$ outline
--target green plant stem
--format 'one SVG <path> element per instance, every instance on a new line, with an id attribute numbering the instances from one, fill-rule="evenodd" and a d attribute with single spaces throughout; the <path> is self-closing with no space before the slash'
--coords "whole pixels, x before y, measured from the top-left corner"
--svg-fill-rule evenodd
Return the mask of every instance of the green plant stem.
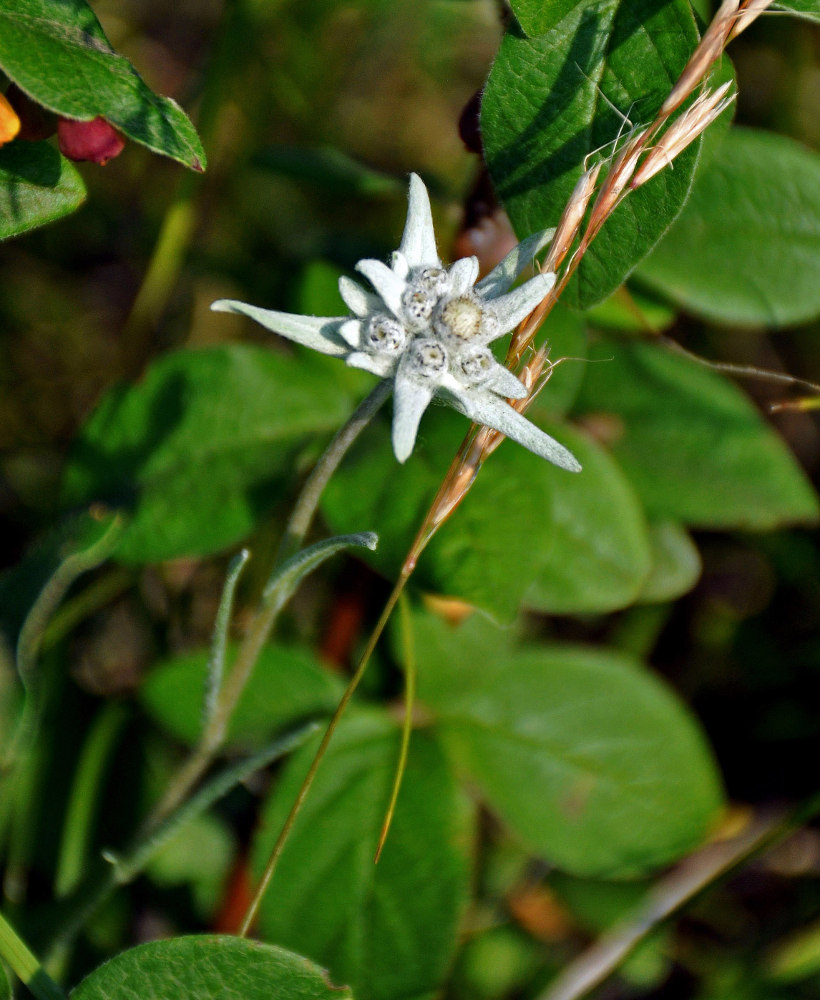
<path id="1" fill-rule="evenodd" d="M 48 975 L 39 961 L 0 913 L 0 954 L 23 983 L 38 1000 L 66 1000 L 66 995 Z"/>
<path id="2" fill-rule="evenodd" d="M 238 932 L 240 936 L 247 936 L 255 920 L 262 900 L 273 877 L 283 849 L 298 815 L 306 799 L 330 742 L 346 709 L 363 677 L 372 655 L 392 612 L 408 581 L 410 573 L 403 570 L 396 583 L 368 640 L 357 667 L 348 684 L 324 733 L 323 737 L 272 850 L 261 878 Z"/>
<path id="3" fill-rule="evenodd" d="M 416 683 L 416 664 L 411 621 L 406 595 L 402 592 L 399 602 L 405 678 L 405 709 L 399 758 L 389 802 L 385 815 L 373 863 L 378 863 L 391 825 L 407 763 L 412 728 Z"/>
<path id="4" fill-rule="evenodd" d="M 102 608 L 129 588 L 134 580 L 133 571 L 121 567 L 113 567 L 96 579 L 74 597 L 68 600 L 54 613 L 43 634 L 41 647 L 44 651 L 51 648 L 72 631 L 81 622 Z"/>
<path id="5" fill-rule="evenodd" d="M 127 718 L 127 713 L 124 704 L 112 702 L 105 706 L 96 718 L 86 738 L 80 755 L 64 825 L 55 879 L 55 892 L 58 898 L 65 896 L 78 884 L 87 856 L 98 798 L 102 789 L 103 777 L 111 758 L 111 752 Z"/>
<path id="6" fill-rule="evenodd" d="M 275 599 L 260 608 L 239 648 L 236 658 L 225 680 L 199 744 L 171 781 L 151 816 L 158 823 L 183 800 L 206 770 L 224 741 L 232 714 L 248 682 L 264 645 L 282 608 L 282 600 Z M 278 560 L 279 564 L 301 545 L 307 533 L 325 487 L 350 447 L 388 397 L 392 387 L 389 382 L 381 381 L 359 406 L 331 441 L 303 486 L 285 530 Z"/>

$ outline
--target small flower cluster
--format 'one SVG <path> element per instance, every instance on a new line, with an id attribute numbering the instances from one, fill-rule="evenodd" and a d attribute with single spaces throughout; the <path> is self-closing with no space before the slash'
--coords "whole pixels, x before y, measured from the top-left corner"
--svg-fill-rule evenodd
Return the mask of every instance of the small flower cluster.
<path id="1" fill-rule="evenodd" d="M 506 402 L 507 398 L 524 399 L 528 390 L 514 374 L 496 361 L 488 345 L 513 329 L 547 296 L 555 281 L 554 273 L 540 273 L 510 292 L 512 283 L 549 239 L 550 233 L 539 233 L 518 245 L 488 276 L 477 282 L 479 266 L 476 257 L 460 258 L 447 270 L 438 256 L 428 194 L 419 176 L 410 177 L 408 216 L 400 247 L 393 253 L 390 266 L 374 259 L 361 260 L 355 267 L 371 284 L 373 292 L 347 277 L 340 278 L 340 294 L 353 315 L 345 317 L 309 317 L 267 310 L 230 299 L 213 302 L 213 310 L 245 314 L 278 334 L 394 382 L 393 448 L 399 462 L 405 461 L 413 449 L 421 417 L 434 396 L 453 406 L 476 423 L 490 426 L 562 468 L 577 472 L 581 466 L 563 446 L 547 435 Z"/>

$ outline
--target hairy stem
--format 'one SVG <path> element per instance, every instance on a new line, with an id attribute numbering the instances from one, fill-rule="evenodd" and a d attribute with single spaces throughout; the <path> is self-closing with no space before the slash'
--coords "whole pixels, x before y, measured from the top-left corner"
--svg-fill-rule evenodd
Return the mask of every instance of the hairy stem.
<path id="1" fill-rule="evenodd" d="M 239 936 L 246 936 L 252 927 L 263 898 L 271 882 L 283 850 L 297 817 L 307 797 L 325 753 L 343 715 L 365 673 L 373 652 L 382 634 L 391 614 L 409 579 L 410 573 L 404 567 L 369 638 L 357 667 L 348 684 L 324 733 L 323 737 L 272 850 L 263 873 L 239 930 Z"/>

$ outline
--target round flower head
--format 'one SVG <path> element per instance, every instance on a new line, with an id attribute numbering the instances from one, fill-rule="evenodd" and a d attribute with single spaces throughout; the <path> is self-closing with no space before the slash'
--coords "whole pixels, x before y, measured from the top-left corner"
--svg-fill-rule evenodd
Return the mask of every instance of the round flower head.
<path id="1" fill-rule="evenodd" d="M 507 398 L 523 399 L 528 391 L 514 374 L 498 363 L 487 345 L 514 329 L 549 292 L 555 281 L 554 273 L 539 273 L 510 292 L 509 288 L 535 255 L 549 241 L 552 231 L 535 234 L 516 246 L 489 275 L 477 282 L 479 267 L 476 257 L 460 258 L 447 270 L 438 256 L 428 193 L 419 177 L 411 173 L 407 219 L 399 249 L 392 254 L 390 266 L 372 258 L 359 261 L 355 269 L 367 279 L 372 291 L 347 277 L 340 278 L 340 293 L 351 315 L 329 318 L 282 313 L 231 300 L 213 302 L 213 310 L 244 314 L 282 336 L 394 382 L 393 450 L 401 463 L 412 453 L 421 416 L 434 397 L 442 399 L 475 421 L 495 429 L 562 468 L 577 472 L 581 467 L 570 452 L 508 404 Z"/>

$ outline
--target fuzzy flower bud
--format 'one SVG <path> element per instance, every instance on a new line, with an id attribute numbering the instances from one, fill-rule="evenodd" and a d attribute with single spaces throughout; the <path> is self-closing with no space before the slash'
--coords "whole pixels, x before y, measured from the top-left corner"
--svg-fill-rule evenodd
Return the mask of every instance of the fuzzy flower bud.
<path id="1" fill-rule="evenodd" d="M 118 155 L 125 146 L 125 139 L 104 118 L 98 117 L 90 121 L 80 121 L 62 118 L 58 122 L 57 132 L 60 151 L 68 158 L 77 161 L 90 161 L 103 165 Z"/>

